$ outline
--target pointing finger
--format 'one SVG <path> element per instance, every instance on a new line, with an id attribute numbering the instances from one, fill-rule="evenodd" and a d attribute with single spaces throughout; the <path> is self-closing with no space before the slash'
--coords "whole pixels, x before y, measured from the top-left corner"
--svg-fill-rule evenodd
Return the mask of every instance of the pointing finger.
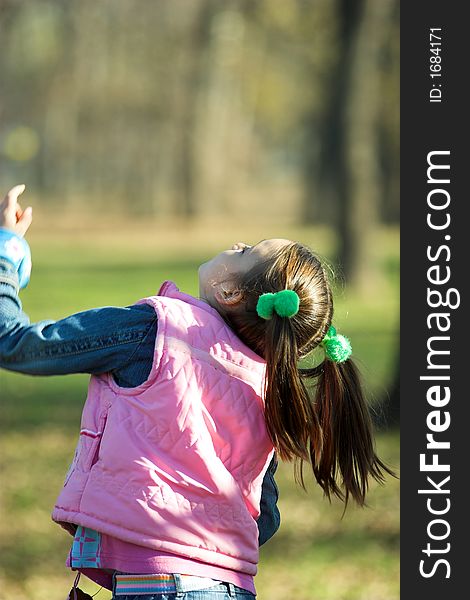
<path id="1" fill-rule="evenodd" d="M 18 196 L 22 194 L 23 193 L 25 189 L 25 185 L 24 184 L 20 184 L 20 185 L 15 186 L 11 189 L 9 191 L 5 197 L 4 202 L 7 207 L 10 207 L 14 205 L 17 200 Z"/>

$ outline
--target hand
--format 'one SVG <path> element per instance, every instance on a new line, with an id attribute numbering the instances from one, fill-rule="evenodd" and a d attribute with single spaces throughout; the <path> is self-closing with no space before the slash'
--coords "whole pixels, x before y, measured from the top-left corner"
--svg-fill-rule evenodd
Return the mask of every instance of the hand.
<path id="1" fill-rule="evenodd" d="M 10 230 L 17 234 L 18 236 L 23 237 L 28 229 L 32 222 L 32 207 L 28 207 L 23 211 L 18 201 L 18 196 L 22 194 L 25 189 L 25 185 L 21 184 L 16 186 L 9 191 L 0 205 L 0 226 Z"/>

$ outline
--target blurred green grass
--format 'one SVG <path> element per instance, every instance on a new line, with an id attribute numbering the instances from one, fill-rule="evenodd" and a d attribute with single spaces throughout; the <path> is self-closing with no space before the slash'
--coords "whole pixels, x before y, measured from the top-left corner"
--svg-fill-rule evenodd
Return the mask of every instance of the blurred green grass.
<path id="1" fill-rule="evenodd" d="M 64 566 L 71 539 L 50 520 L 50 512 L 73 454 L 88 377 L 80 375 L 47 378 L 29 377 L 0 371 L 0 390 L 2 431 L 0 451 L 2 475 L 1 510 L 5 516 L 0 527 L 0 600 L 22 599 L 47 600 L 65 597 L 73 578 Z M 396 600 L 399 596 L 399 490 L 397 481 L 388 477 L 386 486 L 371 485 L 369 508 L 360 509 L 350 506 L 342 520 L 342 505 L 334 501 L 331 506 L 312 482 L 307 495 L 294 484 L 290 465 L 281 465 L 278 474 L 282 527 L 276 536 L 262 548 L 257 583 L 259 599 L 338 600 Z M 163 279 L 173 279 L 183 291 L 197 295 L 197 266 L 216 252 L 241 239 L 252 242 L 267 236 L 243 227 L 221 228 L 209 236 L 206 230 L 167 231 L 163 228 L 122 226 L 109 233 L 102 230 L 49 234 L 49 230 L 40 228 L 29 238 L 33 248 L 34 268 L 31 284 L 22 294 L 23 304 L 32 321 L 60 317 L 95 306 L 131 304 L 141 297 L 155 293 Z M 361 298 L 347 289 L 337 289 L 335 325 L 350 337 L 373 403 L 386 396 L 394 371 L 398 338 L 398 255 L 397 232 L 387 231 L 382 233 L 378 257 L 384 274 L 374 293 Z M 271 231 L 270 237 L 288 237 L 298 239 L 314 247 L 324 256 L 331 255 L 335 241 L 326 229 L 304 229 Z M 377 438 L 379 455 L 397 470 L 399 463 L 399 433 L 380 433 Z M 83 588 L 94 594 L 98 587 L 86 583 Z M 95 597 L 99 600 L 109 598 L 110 594 L 104 590 Z"/>

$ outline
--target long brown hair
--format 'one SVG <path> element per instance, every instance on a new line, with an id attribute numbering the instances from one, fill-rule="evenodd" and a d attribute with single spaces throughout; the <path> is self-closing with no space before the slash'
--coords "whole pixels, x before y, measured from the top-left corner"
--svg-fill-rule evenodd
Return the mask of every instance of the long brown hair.
<path id="1" fill-rule="evenodd" d="M 228 312 L 225 317 L 243 341 L 266 360 L 265 401 L 265 415 L 267 427 L 277 452 L 282 460 L 295 461 L 297 480 L 304 486 L 302 467 L 305 461 L 311 465 L 315 478 L 329 499 L 333 493 L 347 504 L 350 496 L 360 505 L 364 505 L 370 476 L 383 484 L 385 472 L 395 475 L 375 454 L 372 422 L 357 368 L 351 359 L 338 364 L 326 359 L 314 369 L 298 369 L 299 360 L 320 344 L 332 322 L 333 312 L 332 292 L 325 269 L 316 255 L 308 248 L 296 242 L 284 246 L 266 261 L 254 267 L 237 282 L 244 299 L 238 310 Z M 300 296 L 299 312 L 292 318 L 281 318 L 275 313 L 270 320 L 261 319 L 255 310 L 259 295 L 269 292 L 273 293 L 285 289 L 293 290 Z M 316 381 L 316 391 L 314 397 L 309 393 L 308 379 Z"/>

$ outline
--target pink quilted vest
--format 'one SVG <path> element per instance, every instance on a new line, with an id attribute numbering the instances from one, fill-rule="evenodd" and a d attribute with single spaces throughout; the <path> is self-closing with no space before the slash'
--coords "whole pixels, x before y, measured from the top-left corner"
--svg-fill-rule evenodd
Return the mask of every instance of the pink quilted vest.
<path id="1" fill-rule="evenodd" d="M 147 381 L 136 388 L 120 388 L 109 374 L 92 376 L 83 413 L 79 440 L 74 459 L 51 517 L 66 528 L 68 523 L 89 527 L 125 541 L 221 567 L 255 575 L 258 558 L 258 532 L 255 520 L 258 516 L 263 477 L 273 454 L 273 446 L 265 426 L 262 390 L 265 362 L 241 342 L 216 311 L 204 302 L 180 292 L 172 282 L 165 282 L 157 295 L 139 301 L 153 306 L 159 319 L 152 370 Z"/>

